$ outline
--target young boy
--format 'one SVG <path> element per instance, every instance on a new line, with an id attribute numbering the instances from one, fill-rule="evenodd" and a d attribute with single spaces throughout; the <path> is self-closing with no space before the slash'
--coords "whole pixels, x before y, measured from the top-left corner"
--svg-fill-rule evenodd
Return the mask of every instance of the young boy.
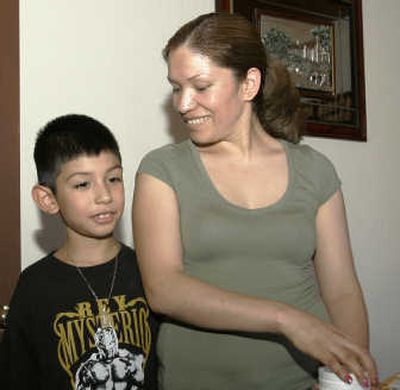
<path id="1" fill-rule="evenodd" d="M 155 342 L 156 322 L 145 299 L 134 251 L 116 240 L 112 234 L 124 210 L 124 190 L 120 151 L 117 142 L 109 129 L 95 119 L 81 115 L 65 115 L 50 122 L 38 133 L 34 153 L 39 183 L 32 188 L 33 200 L 43 212 L 54 215 L 59 214 L 66 230 L 66 237 L 62 246 L 22 272 L 11 303 L 4 343 L 9 389 L 156 389 Z"/>

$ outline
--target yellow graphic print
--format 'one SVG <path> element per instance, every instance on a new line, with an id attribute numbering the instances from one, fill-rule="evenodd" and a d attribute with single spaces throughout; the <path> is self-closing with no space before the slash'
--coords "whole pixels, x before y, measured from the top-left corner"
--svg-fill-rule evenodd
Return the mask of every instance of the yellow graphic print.
<path id="1" fill-rule="evenodd" d="M 72 312 L 64 312 L 56 315 L 53 325 L 54 332 L 59 340 L 57 353 L 59 362 L 71 379 L 72 386 L 74 386 L 74 374 L 72 371 L 83 358 L 89 352 L 95 348 L 94 339 L 94 335 L 99 323 L 99 319 L 97 315 L 106 304 L 107 299 L 98 299 L 96 303 L 88 301 L 81 302 L 77 304 Z M 117 334 L 119 345 L 131 346 L 143 353 L 145 361 L 147 361 L 152 341 L 149 319 L 149 309 L 145 300 L 141 297 L 126 301 L 125 295 L 111 297 L 109 305 L 113 326 Z"/>

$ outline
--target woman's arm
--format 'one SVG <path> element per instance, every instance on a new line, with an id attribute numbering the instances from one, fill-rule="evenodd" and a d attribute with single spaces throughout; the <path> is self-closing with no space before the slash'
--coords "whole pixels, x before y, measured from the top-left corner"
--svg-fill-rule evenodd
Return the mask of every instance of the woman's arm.
<path id="1" fill-rule="evenodd" d="M 368 348 L 368 324 L 367 313 L 360 285 L 357 278 L 354 266 L 342 193 L 339 189 L 319 210 L 317 216 L 317 250 L 315 258 L 316 269 L 322 297 L 333 323 L 342 331 L 363 347 Z"/>
<path id="2" fill-rule="evenodd" d="M 133 209 L 133 224 L 135 247 L 138 255 L 139 263 L 147 298 L 154 311 L 198 326 L 216 329 L 254 331 L 265 331 L 267 326 L 273 333 L 278 331 L 278 316 L 284 305 L 270 303 L 266 314 L 263 300 L 245 296 L 232 292 L 216 288 L 184 273 L 182 261 L 182 249 L 179 228 L 179 217 L 178 206 L 174 191 L 160 180 L 148 175 L 139 175 L 136 182 Z"/>
<path id="3" fill-rule="evenodd" d="M 181 239 L 179 229 L 179 213 L 177 200 L 174 191 L 167 185 L 154 177 L 144 174 L 139 174 L 136 181 L 133 209 L 133 221 L 134 239 L 144 286 L 149 303 L 154 310 L 168 316 L 197 326 L 216 329 L 257 332 L 271 332 L 283 334 L 299 349 L 332 368 L 343 379 L 349 371 L 354 372 L 361 379 L 366 371 L 372 379 L 377 376 L 375 366 L 366 349 L 354 343 L 334 327 L 316 318 L 283 303 L 256 298 L 217 288 L 185 274 L 183 268 Z"/>

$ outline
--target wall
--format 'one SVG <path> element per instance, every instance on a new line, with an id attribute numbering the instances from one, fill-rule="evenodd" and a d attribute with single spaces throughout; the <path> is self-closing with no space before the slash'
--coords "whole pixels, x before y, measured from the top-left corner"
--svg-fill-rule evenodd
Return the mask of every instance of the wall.
<path id="1" fill-rule="evenodd" d="M 130 213 L 134 173 L 141 157 L 154 146 L 173 141 L 178 132 L 170 130 L 168 99 L 170 88 L 166 80 L 166 67 L 160 53 L 168 37 L 184 22 L 201 13 L 211 11 L 214 6 L 214 0 L 153 0 L 149 1 L 129 0 L 110 1 L 106 0 L 20 0 L 21 70 L 21 216 L 22 264 L 23 268 L 56 246 L 63 237 L 58 221 L 40 214 L 31 200 L 30 191 L 35 181 L 35 173 L 32 155 L 35 137 L 38 129 L 54 116 L 74 112 L 89 114 L 102 121 L 114 131 L 120 141 L 122 151 L 127 195 L 126 209 L 119 234 L 126 242 L 131 243 Z"/>
<path id="2" fill-rule="evenodd" d="M 342 179 L 352 240 L 353 250 L 358 271 L 365 293 L 370 316 L 371 330 L 371 345 L 373 353 L 377 357 L 382 378 L 400 370 L 400 307 L 399 303 L 400 291 L 400 242 L 399 238 L 400 226 L 400 203 L 397 198 L 400 187 L 400 177 L 398 169 L 400 164 L 399 146 L 400 142 L 400 132 L 398 118 L 400 95 L 400 52 L 399 48 L 400 32 L 398 25 L 400 18 L 400 2 L 396 0 L 363 0 L 364 45 L 366 80 L 367 126 L 368 143 L 360 143 L 314 139 L 308 138 L 307 142 L 322 151 L 334 161 Z"/>
<path id="3" fill-rule="evenodd" d="M 214 0 L 134 0 L 120 0 L 111 2 L 106 0 L 20 0 L 21 16 L 21 193 L 22 266 L 26 267 L 60 241 L 59 225 L 38 214 L 30 198 L 30 189 L 35 180 L 32 151 L 36 131 L 50 118 L 68 112 L 80 112 L 95 116 L 111 127 L 120 140 L 124 160 L 127 196 L 127 208 L 119 233 L 122 239 L 131 242 L 130 207 L 134 173 L 140 158 L 146 151 L 180 137 L 182 131 L 168 106 L 169 87 L 165 78 L 166 70 L 160 53 L 166 39 L 183 22 L 198 14 L 213 10 Z M 396 0 L 364 0 L 364 30 L 367 98 L 368 142 L 362 143 L 308 138 L 304 140 L 328 155 L 334 162 L 342 179 L 346 200 L 356 264 L 365 292 L 371 319 L 372 350 L 378 361 L 382 378 L 400 369 L 400 313 L 397 301 L 400 293 L 398 252 L 400 254 L 400 241 L 396 237 L 400 229 L 400 206 L 396 198 L 400 188 L 398 171 L 399 160 L 397 149 L 400 142 L 400 133 L 397 127 L 397 105 L 400 100 L 399 84 L 400 54 L 398 47 L 400 32 L 397 23 L 400 18 L 400 2 Z M 44 235 L 43 230 L 53 233 Z"/>

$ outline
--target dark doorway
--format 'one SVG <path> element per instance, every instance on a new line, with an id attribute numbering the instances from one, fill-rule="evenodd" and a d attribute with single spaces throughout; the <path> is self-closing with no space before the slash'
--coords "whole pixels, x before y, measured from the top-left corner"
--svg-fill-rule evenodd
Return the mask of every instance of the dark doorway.
<path id="1" fill-rule="evenodd" d="M 21 268 L 20 249 L 20 156 L 19 141 L 20 137 L 19 106 L 19 2 L 15 0 L 0 0 L 0 7 L 0 175 L 1 179 L 0 196 L 0 305 L 8 304 Z"/>

